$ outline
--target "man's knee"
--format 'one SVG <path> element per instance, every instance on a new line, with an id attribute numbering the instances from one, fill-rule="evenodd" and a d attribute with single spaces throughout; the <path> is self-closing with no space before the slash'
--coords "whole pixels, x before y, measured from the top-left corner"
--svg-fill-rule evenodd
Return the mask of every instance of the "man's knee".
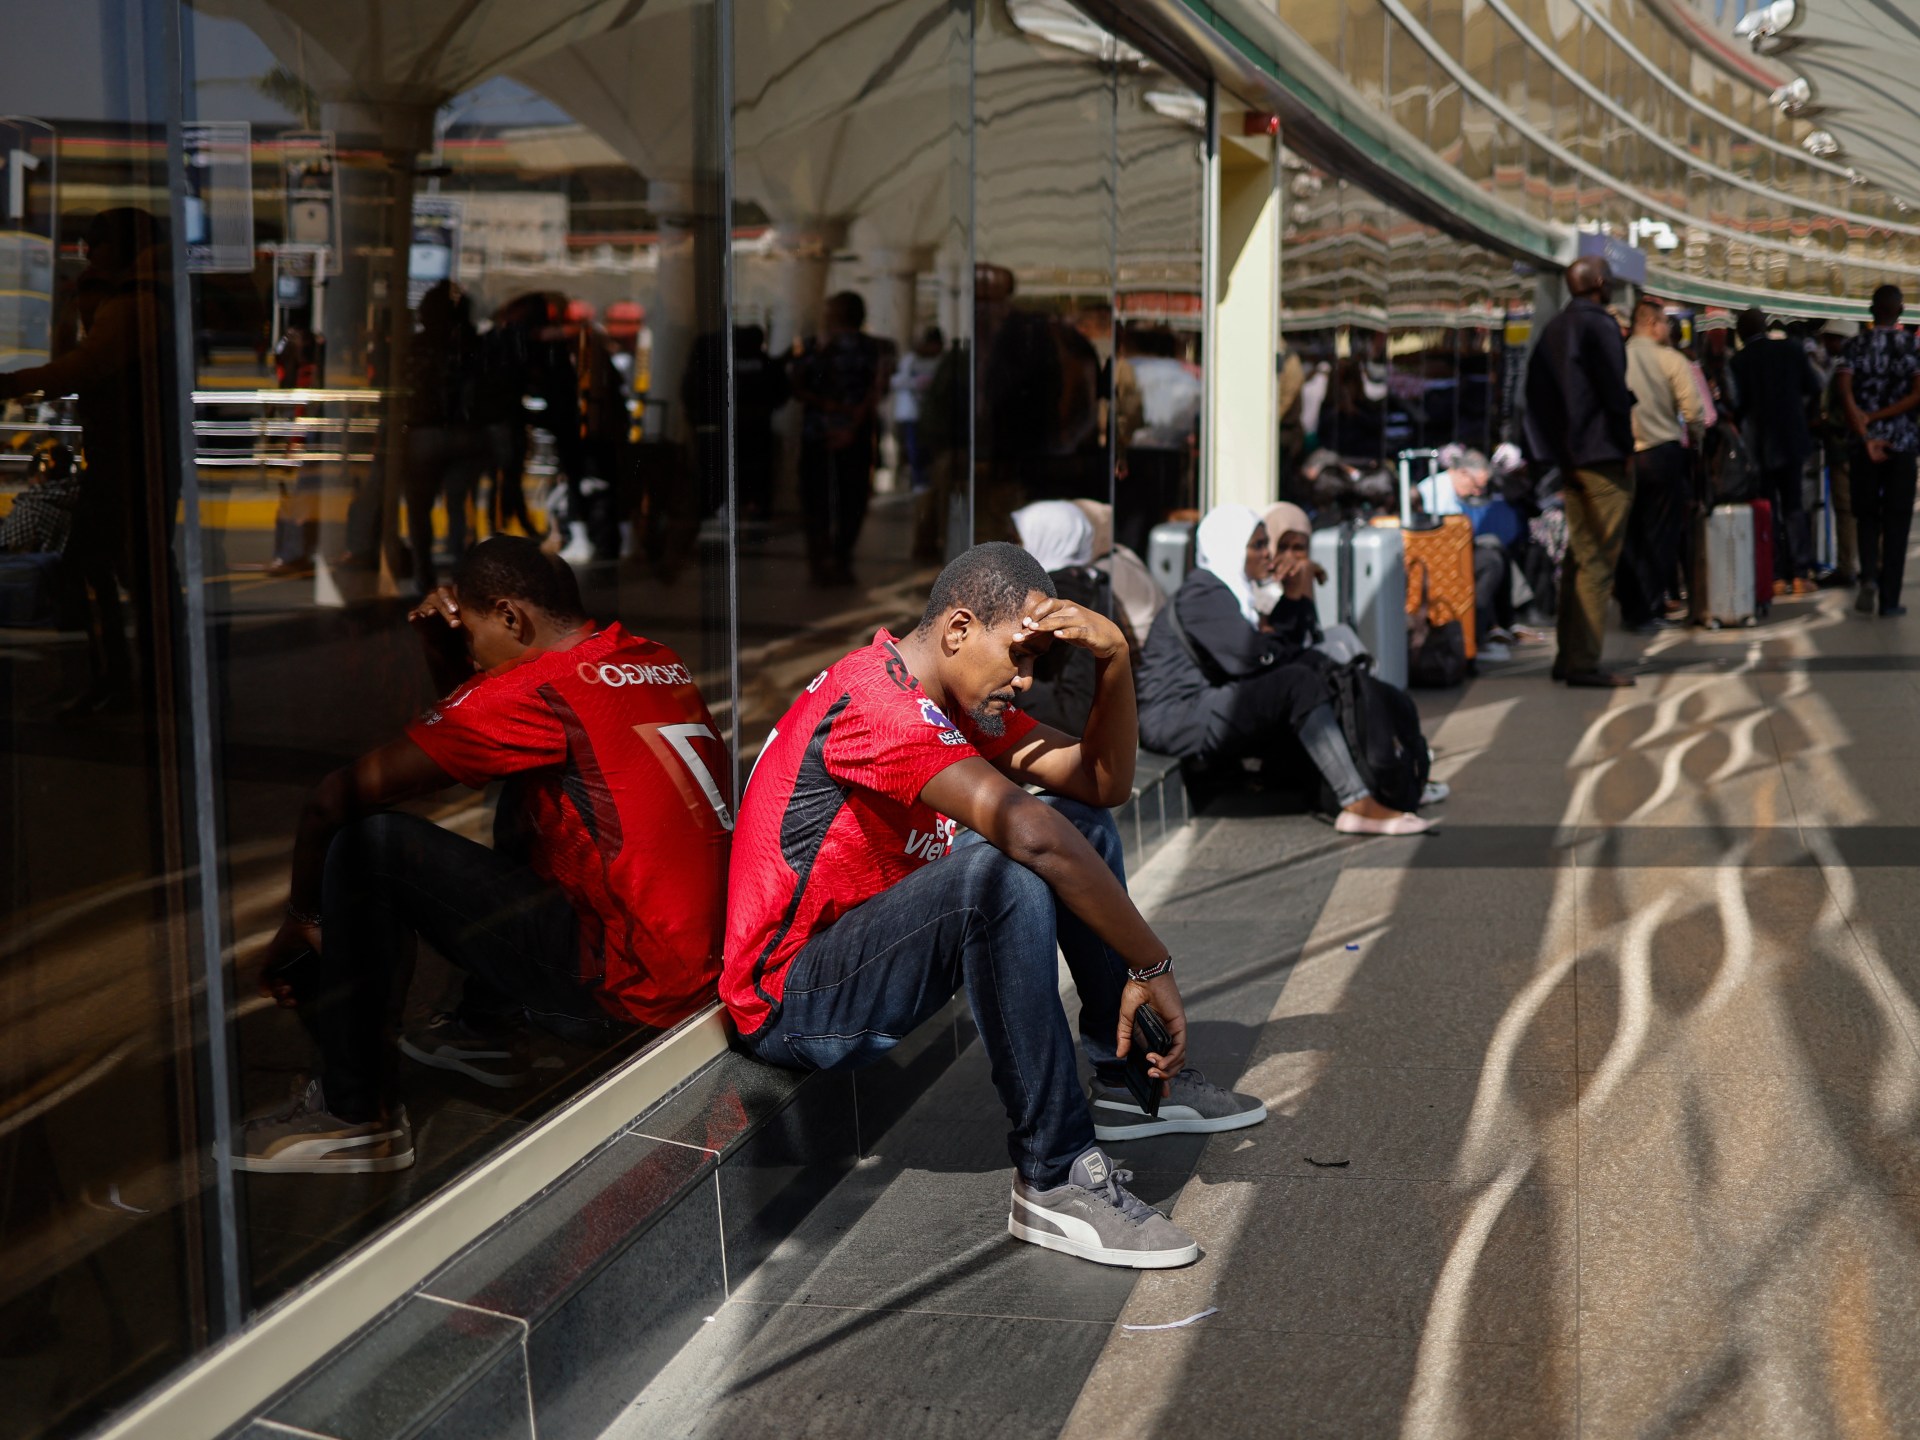
<path id="1" fill-rule="evenodd" d="M 1044 879 L 990 844 L 980 843 L 957 849 L 940 864 L 956 872 L 951 878 L 963 903 L 973 906 L 989 919 L 1004 917 L 1018 919 L 1021 923 L 1052 924 L 1052 892 Z"/>
<path id="2" fill-rule="evenodd" d="M 326 859 L 326 871 L 329 879 L 360 878 L 378 874 L 389 874 L 405 867 L 407 856 L 416 849 L 422 831 L 438 828 L 421 817 L 401 812 L 383 811 L 351 821 L 337 832 L 330 843 Z"/>

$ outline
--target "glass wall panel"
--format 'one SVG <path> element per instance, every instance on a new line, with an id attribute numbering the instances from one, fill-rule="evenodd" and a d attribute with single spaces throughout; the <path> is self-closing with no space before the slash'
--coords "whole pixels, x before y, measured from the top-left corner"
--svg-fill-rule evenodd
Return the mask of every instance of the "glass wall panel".
<path id="1" fill-rule="evenodd" d="M 192 323 L 177 300 L 189 240 L 174 227 L 168 134 L 178 101 L 164 64 L 170 17 L 158 4 L 110 7 L 14 7 L 0 67 L 0 165 L 10 203 L 0 229 L 0 560 L 5 578 L 0 661 L 0 1053 L 0 1427 L 15 1436 L 72 1433 L 176 1363 L 223 1325 L 222 1292 L 201 1263 L 219 1208 L 205 1093 L 196 1080 L 201 866 L 191 818 L 200 777 L 191 769 L 190 630 L 181 565 L 194 525 L 181 526 L 180 326 Z M 221 193 L 246 193 L 247 150 L 242 136 L 203 136 Z"/>
<path id="2" fill-rule="evenodd" d="M 272 1110 L 315 1069 L 344 1112 L 347 1042 L 319 993 L 329 954 L 292 962 L 299 1010 L 257 999 L 263 943 L 280 922 L 292 848 L 308 792 L 329 772 L 387 741 L 476 665 L 446 627 L 408 623 L 408 612 L 482 535 L 541 535 L 573 565 L 590 617 L 672 648 L 718 725 L 686 740 L 714 800 L 693 806 L 706 828 L 728 825 L 733 654 L 726 546 L 727 229 L 715 4 L 578 13 L 555 0 L 441 14 L 386 5 L 379 44 L 369 46 L 360 10 L 308 8 L 297 26 L 268 1 L 232 0 L 188 15 L 189 132 L 188 169 L 207 168 L 189 211 L 208 236 L 180 310 L 195 334 L 193 396 L 218 809 L 238 1074 L 237 1116 Z M 241 1252 L 250 1302 L 268 1302 L 549 1111 L 642 1043 L 636 1024 L 570 1027 L 566 1039 L 522 1022 L 524 999 L 480 986 L 428 946 L 391 950 L 394 1024 L 409 1046 L 395 1073 L 355 1078 L 412 1119 L 411 1166 L 343 1177 L 253 1173 L 240 1177 Z M 519 784 L 421 794 L 405 807 L 435 824 L 417 842 L 475 881 L 519 857 L 545 875 L 557 821 L 543 821 L 539 848 L 520 848 L 539 800 Z M 488 1083 L 428 1063 L 433 1016 L 498 1027 L 511 1058 Z M 717 846 L 711 873 L 691 883 L 719 888 L 725 848 Z M 230 135 L 239 181 L 221 180 Z M 473 919 L 493 887 L 475 883 Z"/>
<path id="3" fill-rule="evenodd" d="M 1010 538 L 1013 511 L 1032 500 L 1111 497 L 1111 430 L 1131 431 L 1135 423 L 1115 365 L 1114 259 L 1115 93 L 1117 66 L 1139 67 L 1140 57 L 1085 16 L 1058 6 L 987 0 L 976 11 L 974 106 L 975 331 L 980 360 L 975 387 L 973 537 L 980 541 Z"/>
<path id="4" fill-rule="evenodd" d="M 751 352 L 740 382 L 741 757 L 750 760 L 769 728 L 823 664 L 872 636 L 878 618 L 897 628 L 947 550 L 949 513 L 966 514 L 969 374 L 966 223 L 968 13 L 945 0 L 813 0 L 736 0 L 734 6 L 735 284 L 736 352 Z"/>
<path id="5" fill-rule="evenodd" d="M 1149 531 L 1173 510 L 1197 507 L 1202 399 L 1206 97 L 1154 65 L 1138 64 L 1122 68 L 1118 84 L 1116 302 L 1120 322 L 1115 369 L 1116 491 L 1116 538 L 1144 555 Z"/>

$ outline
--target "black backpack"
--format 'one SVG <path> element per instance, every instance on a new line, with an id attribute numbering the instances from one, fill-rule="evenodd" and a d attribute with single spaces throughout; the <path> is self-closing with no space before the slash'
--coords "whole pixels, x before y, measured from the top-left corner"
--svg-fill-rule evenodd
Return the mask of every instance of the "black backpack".
<path id="1" fill-rule="evenodd" d="M 1430 774 L 1431 755 L 1420 726 L 1419 712 L 1409 694 L 1374 677 L 1371 657 L 1362 657 L 1346 664 L 1328 667 L 1325 674 L 1333 693 L 1335 711 L 1356 766 L 1374 798 L 1392 809 L 1409 812 L 1418 809 Z"/>
<path id="2" fill-rule="evenodd" d="M 1750 502 L 1759 495 L 1759 478 L 1749 437 L 1743 429 L 1727 422 L 1718 425 L 1719 445 L 1709 469 L 1709 504 Z"/>

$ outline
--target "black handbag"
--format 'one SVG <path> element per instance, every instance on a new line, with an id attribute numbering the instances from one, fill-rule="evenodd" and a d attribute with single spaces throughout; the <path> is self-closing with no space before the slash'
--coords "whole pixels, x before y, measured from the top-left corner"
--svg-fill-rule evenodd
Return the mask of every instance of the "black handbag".
<path id="1" fill-rule="evenodd" d="M 1409 684 L 1426 688 L 1448 688 L 1458 685 L 1466 678 L 1470 664 L 1466 651 L 1463 626 L 1457 619 L 1438 625 L 1432 624 L 1429 603 L 1429 572 L 1422 562 L 1421 602 L 1413 614 L 1409 636 Z"/>

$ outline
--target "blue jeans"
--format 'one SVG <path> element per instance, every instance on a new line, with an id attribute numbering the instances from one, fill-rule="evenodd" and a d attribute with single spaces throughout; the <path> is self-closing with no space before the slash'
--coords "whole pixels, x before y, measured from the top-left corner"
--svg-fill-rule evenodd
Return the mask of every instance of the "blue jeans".
<path id="1" fill-rule="evenodd" d="M 1074 1040 L 1058 995 L 1056 947 L 1064 953 L 1080 999 L 1080 1039 L 1103 1082 L 1121 1085 L 1124 1068 L 1113 1053 L 1126 965 L 1031 871 L 974 835 L 965 835 L 952 853 L 849 912 L 802 947 L 788 969 L 782 1006 L 773 1022 L 750 1042 L 760 1059 L 794 1069 L 852 1069 L 876 1060 L 940 1009 L 964 985 L 1011 1128 L 1008 1143 L 1013 1162 L 1028 1183 L 1047 1188 L 1063 1182 L 1073 1161 L 1094 1143 L 1090 1111 L 1080 1084 Z M 1043 798 L 1076 826 L 1124 886 L 1125 876 L 1119 833 L 1108 811 L 1051 795 Z"/>

